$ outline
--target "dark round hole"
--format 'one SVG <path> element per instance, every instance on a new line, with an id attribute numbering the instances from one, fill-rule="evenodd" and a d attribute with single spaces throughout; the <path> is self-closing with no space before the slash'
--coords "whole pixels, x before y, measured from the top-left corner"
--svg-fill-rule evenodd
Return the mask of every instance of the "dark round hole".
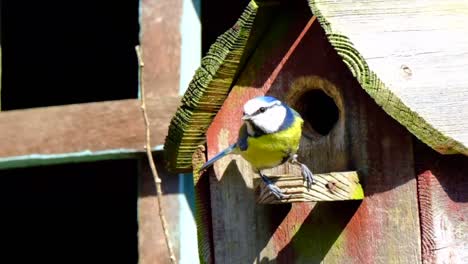
<path id="1" fill-rule="evenodd" d="M 328 134 L 333 128 L 339 118 L 339 110 L 333 99 L 324 92 L 322 90 L 314 89 L 303 94 L 295 104 L 296 109 L 301 115 L 305 121 L 304 128 L 305 135 L 306 134 L 312 135 L 317 134 L 324 136 Z"/>

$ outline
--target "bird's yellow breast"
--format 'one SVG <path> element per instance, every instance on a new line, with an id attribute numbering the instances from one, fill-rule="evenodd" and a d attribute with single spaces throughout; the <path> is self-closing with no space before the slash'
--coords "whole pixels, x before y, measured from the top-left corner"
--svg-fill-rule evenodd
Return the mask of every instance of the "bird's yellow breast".
<path id="1" fill-rule="evenodd" d="M 252 165 L 255 169 L 265 169 L 277 166 L 284 162 L 289 155 L 297 152 L 299 146 L 302 130 L 303 120 L 297 116 L 296 119 L 290 127 L 281 131 L 275 133 L 267 134 L 257 137 L 248 137 L 247 142 L 248 148 L 244 151 L 240 151 L 240 155 Z"/>

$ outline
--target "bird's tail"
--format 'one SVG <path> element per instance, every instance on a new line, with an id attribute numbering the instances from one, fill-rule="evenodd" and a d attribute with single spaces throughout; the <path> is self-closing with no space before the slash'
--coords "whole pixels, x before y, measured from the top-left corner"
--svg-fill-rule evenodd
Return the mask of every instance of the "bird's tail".
<path id="1" fill-rule="evenodd" d="M 227 148 L 216 155 L 211 159 L 204 164 L 204 165 L 198 170 L 201 171 L 209 167 L 215 162 L 225 156 L 229 154 L 235 150 L 237 146 L 237 144 L 233 144 Z"/>

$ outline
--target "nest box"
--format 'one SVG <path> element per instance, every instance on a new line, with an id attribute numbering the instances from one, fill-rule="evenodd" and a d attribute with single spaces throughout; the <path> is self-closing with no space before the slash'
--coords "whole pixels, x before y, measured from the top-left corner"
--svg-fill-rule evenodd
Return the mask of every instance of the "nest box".
<path id="1" fill-rule="evenodd" d="M 447 197 L 461 195 L 458 202 L 467 202 L 468 198 L 460 186 L 451 186 L 445 197 L 443 189 L 432 180 L 450 177 L 466 187 L 468 177 L 463 176 L 468 168 L 468 81 L 466 77 L 468 43 L 466 5 L 458 5 L 459 9 L 441 9 L 436 7 L 438 1 L 427 1 L 422 8 L 415 2 L 364 1 L 359 4 L 352 1 L 252 1 L 236 23 L 217 39 L 203 59 L 172 121 L 165 146 L 167 160 L 171 169 L 180 172 L 193 172 L 196 188 L 200 246 L 203 259 L 215 258 L 218 263 L 242 263 L 301 256 L 299 263 L 328 259 L 332 263 L 419 263 L 425 254 L 434 259 L 438 255 L 420 245 L 428 242 L 430 248 L 442 243 L 432 231 L 435 227 L 432 211 L 445 209 L 449 223 L 460 221 L 449 209 L 433 205 L 433 196 L 448 202 Z M 295 198 L 278 202 L 263 191 L 261 183 L 240 156 L 226 157 L 216 163 L 213 170 L 200 176 L 197 167 L 236 140 L 242 114 L 242 106 L 249 98 L 265 94 L 274 96 L 286 102 L 300 113 L 305 121 L 299 156 L 319 178 L 314 190 L 307 190 L 296 168 L 286 165 L 272 169 L 266 174 L 276 179 L 278 185 Z M 364 202 L 328 203 L 320 206 L 313 203 L 297 203 L 279 211 L 256 203 L 286 203 L 304 201 L 359 200 L 365 197 Z M 466 242 L 468 238 L 456 230 L 451 230 L 452 240 Z M 468 207 L 464 205 L 461 214 L 468 218 Z M 466 22 L 452 23 L 454 17 Z M 338 240 L 348 246 L 337 246 Z M 449 157 L 442 154 L 462 154 Z M 429 236 L 429 242 L 424 241 L 424 235 Z M 378 255 L 380 261 L 370 261 Z M 428 19 L 435 14 L 438 19 Z"/>

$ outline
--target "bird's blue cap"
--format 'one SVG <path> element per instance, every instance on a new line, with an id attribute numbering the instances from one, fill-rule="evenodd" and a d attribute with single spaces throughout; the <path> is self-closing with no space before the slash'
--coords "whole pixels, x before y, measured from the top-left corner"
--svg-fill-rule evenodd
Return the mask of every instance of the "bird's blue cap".
<path id="1" fill-rule="evenodd" d="M 277 101 L 278 99 L 274 97 L 270 96 L 260 96 L 262 97 L 258 97 L 258 99 L 263 101 L 267 103 L 274 102 L 272 101 Z"/>

